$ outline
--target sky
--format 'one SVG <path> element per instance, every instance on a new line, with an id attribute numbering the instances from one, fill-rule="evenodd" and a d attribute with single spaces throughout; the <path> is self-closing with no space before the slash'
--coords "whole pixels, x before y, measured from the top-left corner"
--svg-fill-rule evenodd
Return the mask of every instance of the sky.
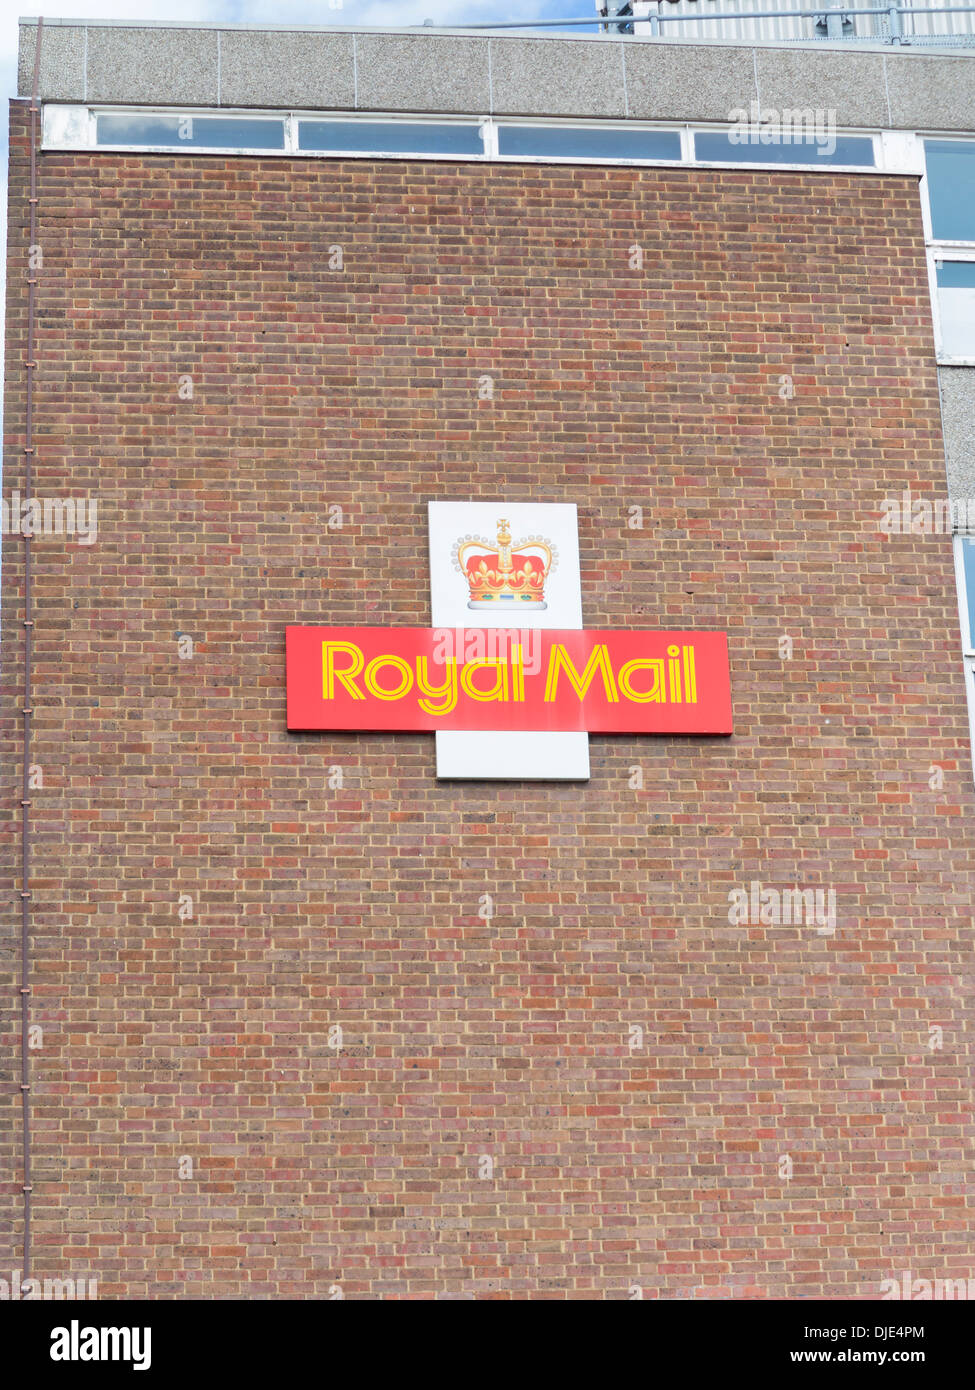
<path id="1" fill-rule="evenodd" d="M 46 13 L 30 0 L 0 0 L 0 79 L 5 97 L 0 106 L 4 155 L 0 163 L 0 248 L 6 249 L 7 163 L 6 157 L 9 98 L 17 96 L 18 18 L 44 14 L 45 19 L 119 19 L 205 23 L 261 24 L 284 28 L 287 24 L 314 25 L 375 25 L 393 28 L 423 23 L 427 18 L 440 27 L 485 22 L 522 21 L 527 25 L 540 18 L 586 17 L 594 14 L 594 0 L 56 0 L 55 7 Z M 0 301 L 0 326 L 2 330 L 3 305 Z"/>

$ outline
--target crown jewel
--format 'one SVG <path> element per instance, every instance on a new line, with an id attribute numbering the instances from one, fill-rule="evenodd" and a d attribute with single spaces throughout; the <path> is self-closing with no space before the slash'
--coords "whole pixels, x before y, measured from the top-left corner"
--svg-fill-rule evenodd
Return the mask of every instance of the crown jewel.
<path id="1" fill-rule="evenodd" d="M 469 608 L 474 609 L 501 604 L 521 609 L 530 604 L 536 612 L 547 607 L 544 596 L 545 581 L 557 565 L 558 555 L 556 548 L 540 536 L 530 536 L 513 545 L 509 522 L 501 518 L 497 524 L 497 542 L 493 545 L 483 537 L 467 535 L 456 542 L 452 552 L 454 567 L 464 575 L 469 587 Z"/>

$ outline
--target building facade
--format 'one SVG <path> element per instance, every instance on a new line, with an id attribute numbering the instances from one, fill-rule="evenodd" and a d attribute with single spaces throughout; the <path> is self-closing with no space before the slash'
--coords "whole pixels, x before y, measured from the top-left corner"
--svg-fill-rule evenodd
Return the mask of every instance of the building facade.
<path id="1" fill-rule="evenodd" d="M 22 25 L 22 95 L 12 103 L 2 619 L 5 937 L 10 1019 L 4 1147 L 10 1268 L 21 1268 L 28 1192 L 32 1273 L 94 1279 L 109 1298 L 879 1298 L 889 1280 L 970 1277 L 972 767 L 967 693 L 975 651 L 964 592 L 972 473 L 975 55 L 856 46 L 716 45 L 624 38 L 53 23 Z M 732 737 L 592 735 L 589 780 L 439 780 L 429 732 L 288 732 L 283 638 L 287 625 L 429 627 L 428 502 L 576 505 L 584 626 L 727 631 L 734 717 Z M 800 145 L 773 138 L 785 110 L 813 113 Z M 12 495 L 41 503 L 25 544 Z M 22 1095 L 30 1117 L 30 1176 L 23 1180 Z M 31 1045 L 19 1056 L 23 996 Z"/>

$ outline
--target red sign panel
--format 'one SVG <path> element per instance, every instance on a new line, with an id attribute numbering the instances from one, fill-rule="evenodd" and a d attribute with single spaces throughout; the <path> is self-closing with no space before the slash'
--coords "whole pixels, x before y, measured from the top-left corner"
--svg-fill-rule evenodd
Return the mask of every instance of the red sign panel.
<path id="1" fill-rule="evenodd" d="M 350 628 L 292 626 L 287 628 L 287 721 L 289 731 L 341 730 L 586 731 L 593 733 L 731 734 L 732 717 L 727 639 L 724 632 L 606 631 L 481 628 L 444 629 L 360 627 Z"/>

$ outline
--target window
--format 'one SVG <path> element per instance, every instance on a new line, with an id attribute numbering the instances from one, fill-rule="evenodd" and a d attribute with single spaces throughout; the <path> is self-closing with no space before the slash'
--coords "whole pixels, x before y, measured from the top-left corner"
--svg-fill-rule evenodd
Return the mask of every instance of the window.
<path id="1" fill-rule="evenodd" d="M 939 337 L 939 358 L 956 360 L 975 358 L 975 260 L 944 260 L 935 256 L 935 275 Z"/>
<path id="2" fill-rule="evenodd" d="M 265 150 L 283 150 L 285 146 L 285 124 L 283 119 L 206 117 L 194 115 L 159 116 L 134 113 L 101 113 L 96 116 L 96 141 L 98 145 L 155 147 Z"/>
<path id="3" fill-rule="evenodd" d="M 924 140 L 931 230 L 934 241 L 975 241 L 975 140 Z"/>
<path id="4" fill-rule="evenodd" d="M 923 141 L 925 157 L 926 222 L 938 362 L 975 364 L 975 141 L 962 139 L 929 139 Z"/>
<path id="5" fill-rule="evenodd" d="M 480 125 L 455 122 L 361 121 L 357 120 L 337 121 L 300 119 L 298 123 L 298 150 L 308 152 L 398 154 L 427 154 L 484 157 L 485 150 Z"/>
<path id="6" fill-rule="evenodd" d="M 966 657 L 975 660 L 975 538 L 967 536 L 955 536 L 956 556 L 956 574 L 958 582 L 963 648 Z"/>
<path id="7" fill-rule="evenodd" d="M 681 144 L 679 132 L 637 128 L 527 125 L 502 125 L 498 127 L 498 152 L 499 156 L 603 160 L 681 160 Z"/>
<path id="8" fill-rule="evenodd" d="M 169 151 L 320 157 L 409 158 L 646 164 L 800 165 L 811 169 L 841 166 L 870 171 L 916 172 L 921 156 L 919 137 L 898 132 L 840 134 L 808 124 L 816 112 L 787 113 L 807 122 L 772 132 L 782 143 L 764 144 L 726 124 L 705 129 L 616 120 L 498 118 L 479 113 L 450 116 L 443 114 L 221 110 L 188 110 L 106 107 L 49 102 L 43 104 L 43 149 L 51 150 L 83 149 Z M 933 160 L 942 144 L 953 146 L 953 159 L 965 141 L 930 141 Z"/>
<path id="9" fill-rule="evenodd" d="M 775 131 L 751 133 L 769 135 L 769 144 L 757 139 L 753 142 L 749 135 L 731 131 L 697 132 L 694 137 L 695 159 L 707 162 L 801 164 L 827 167 L 833 165 L 871 167 L 875 165 L 874 141 L 869 137 L 844 136 L 826 132 L 803 134 L 801 138 L 786 138 L 791 132 L 783 132 L 779 137 L 779 143 L 770 143 Z"/>

